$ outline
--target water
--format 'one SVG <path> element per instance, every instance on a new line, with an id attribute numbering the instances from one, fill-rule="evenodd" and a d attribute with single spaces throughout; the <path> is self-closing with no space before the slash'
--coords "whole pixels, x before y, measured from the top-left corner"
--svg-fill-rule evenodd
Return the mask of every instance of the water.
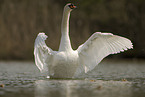
<path id="1" fill-rule="evenodd" d="M 47 79 L 46 76 L 40 74 L 39 70 L 37 68 L 34 64 L 33 62 L 0 62 L 0 97 L 145 97 L 145 61 L 114 61 L 104 60 L 101 64 L 91 72 L 85 75 L 81 75 L 79 79 Z"/>

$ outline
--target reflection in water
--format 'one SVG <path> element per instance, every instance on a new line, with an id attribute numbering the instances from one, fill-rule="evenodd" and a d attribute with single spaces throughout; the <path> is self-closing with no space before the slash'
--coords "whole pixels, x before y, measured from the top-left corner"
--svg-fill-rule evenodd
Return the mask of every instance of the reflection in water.
<path id="1" fill-rule="evenodd" d="M 94 97 L 98 96 L 103 97 L 132 97 L 131 86 L 133 85 L 130 82 L 126 81 L 111 81 L 93 80 L 39 80 L 35 82 L 35 97 Z"/>
<path id="2" fill-rule="evenodd" d="M 38 69 L 36 67 L 33 62 L 0 62 L 0 84 L 4 84 L 4 87 L 0 87 L 0 97 L 52 97 L 102 97 L 145 97 L 145 61 L 136 61 L 138 62 L 132 61 L 124 61 L 120 60 L 122 61 L 111 62 L 113 61 L 104 61 L 95 69 L 91 72 L 87 74 L 81 76 L 79 77 L 83 79 L 81 80 L 56 80 L 52 79 L 46 80 L 45 76 L 42 76 Z M 85 80 L 82 78 L 90 78 L 87 80 Z M 102 81 L 104 80 L 110 80 L 108 81 Z M 89 79 L 95 79 L 95 80 L 90 80 Z M 125 80 L 121 81 L 123 78 Z M 120 81 L 114 81 L 116 80 L 120 80 Z M 100 79 L 102 80 L 97 80 L 96 79 Z M 42 80 L 39 79 L 44 79 Z"/>

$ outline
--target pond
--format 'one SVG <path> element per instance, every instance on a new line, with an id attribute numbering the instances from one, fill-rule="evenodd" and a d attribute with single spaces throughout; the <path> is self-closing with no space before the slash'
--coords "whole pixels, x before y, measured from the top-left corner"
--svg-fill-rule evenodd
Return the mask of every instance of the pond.
<path id="1" fill-rule="evenodd" d="M 145 61 L 131 60 L 121 60 L 113 61 L 113 59 L 108 59 L 110 60 L 105 60 L 98 65 L 94 70 L 84 75 L 81 75 L 79 78 L 75 79 L 47 79 L 46 76 L 41 74 L 33 62 L 16 62 L 12 61 L 8 62 L 0 62 L 0 97 L 145 97 Z"/>

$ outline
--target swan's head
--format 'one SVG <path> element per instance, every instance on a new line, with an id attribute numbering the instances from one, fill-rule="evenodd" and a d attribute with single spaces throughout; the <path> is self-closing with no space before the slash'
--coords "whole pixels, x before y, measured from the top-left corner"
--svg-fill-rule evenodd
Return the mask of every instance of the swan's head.
<path id="1" fill-rule="evenodd" d="M 65 5 L 64 9 L 67 11 L 71 11 L 77 7 L 73 4 L 71 3 L 69 3 Z"/>

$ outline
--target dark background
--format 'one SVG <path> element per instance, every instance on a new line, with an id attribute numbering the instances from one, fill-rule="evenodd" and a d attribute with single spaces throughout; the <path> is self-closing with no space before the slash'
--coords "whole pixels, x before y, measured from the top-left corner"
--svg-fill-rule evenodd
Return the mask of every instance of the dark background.
<path id="1" fill-rule="evenodd" d="M 34 42 L 36 37 L 39 32 L 45 32 L 48 36 L 47 45 L 54 50 L 58 50 L 60 39 L 61 33 L 60 31 L 62 15 L 64 5 L 70 2 L 75 4 L 78 7 L 71 13 L 70 26 L 70 35 L 73 48 L 77 49 L 78 46 L 86 41 L 93 33 L 97 31 L 108 32 L 129 38 L 133 42 L 134 48 L 133 50 L 129 50 L 124 53 L 119 54 L 114 56 L 109 57 L 122 58 L 145 58 L 145 0 L 0 0 L 0 60 L 33 60 L 33 50 Z"/>

